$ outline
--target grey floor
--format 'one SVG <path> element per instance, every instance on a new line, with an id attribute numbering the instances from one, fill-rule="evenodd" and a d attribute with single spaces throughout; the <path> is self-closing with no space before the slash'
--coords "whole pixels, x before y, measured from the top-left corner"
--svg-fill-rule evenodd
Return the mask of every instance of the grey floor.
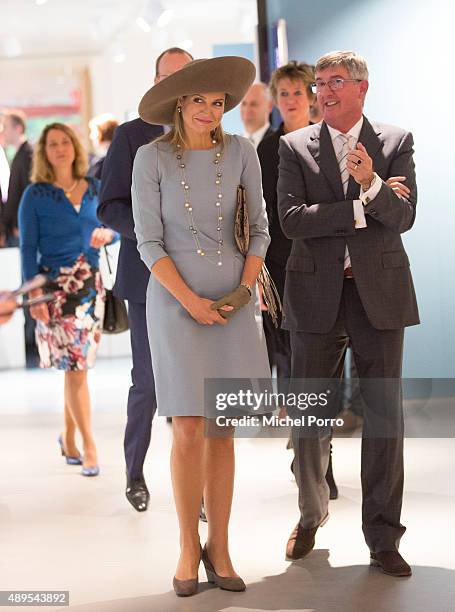
<path id="1" fill-rule="evenodd" d="M 290 564 L 283 559 L 286 540 L 298 517 L 295 485 L 289 471 L 290 456 L 282 439 L 243 439 L 236 442 L 237 471 L 235 496 L 230 534 L 233 560 L 248 586 L 246 593 L 231 594 L 209 586 L 202 571 L 200 594 L 188 599 L 176 599 L 171 584 L 178 552 L 178 537 L 169 476 L 170 429 L 164 419 L 156 419 L 145 473 L 153 496 L 149 512 L 138 515 L 124 499 L 122 440 L 129 371 L 129 360 L 99 361 L 90 378 L 94 409 L 94 422 L 102 472 L 99 478 L 89 479 L 79 476 L 80 468 L 67 466 L 58 453 L 57 438 L 61 428 L 62 375 L 54 371 L 0 372 L 0 590 L 70 590 L 70 609 L 87 612 L 213 612 L 273 611 L 362 612 L 444 612 L 455 609 L 455 563 L 453 529 L 455 512 L 454 471 L 455 443 L 453 439 L 407 439 L 406 444 L 406 475 L 403 521 L 407 528 L 400 550 L 413 566 L 414 576 L 409 579 L 393 579 L 368 566 L 368 552 L 362 537 L 360 522 L 360 440 L 348 438 L 334 440 L 334 470 L 341 498 L 331 503 L 329 522 L 318 533 L 315 550 L 303 561 Z M 201 525 L 201 541 L 206 537 L 206 525 Z"/>

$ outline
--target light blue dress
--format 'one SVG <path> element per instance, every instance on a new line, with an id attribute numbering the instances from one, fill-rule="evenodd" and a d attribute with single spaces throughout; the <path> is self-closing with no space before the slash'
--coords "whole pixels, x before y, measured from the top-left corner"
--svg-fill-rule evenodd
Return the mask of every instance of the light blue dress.
<path id="1" fill-rule="evenodd" d="M 140 147 L 134 161 L 132 192 L 133 209 L 138 248 L 142 259 L 149 269 L 161 258 L 170 256 L 188 286 L 201 297 L 216 300 L 237 287 L 241 279 L 244 261 L 234 242 L 234 226 L 237 186 L 242 183 L 245 187 L 250 226 L 249 254 L 264 258 L 270 241 L 265 205 L 262 195 L 260 166 L 254 147 L 244 137 L 228 135 L 219 165 L 214 164 L 215 150 L 192 150 L 183 153 L 183 160 L 177 160 L 174 148 L 168 142 L 156 142 Z M 196 322 L 177 300 L 151 274 L 147 291 L 147 323 L 155 380 L 159 415 L 168 416 L 204 416 L 204 378 L 271 378 L 257 290 L 249 304 L 237 312 L 227 325 L 203 325 Z M 185 202 L 180 165 L 185 162 L 186 181 L 190 188 L 190 200 L 201 246 L 206 255 L 198 255 Z M 218 265 L 217 200 L 222 192 L 222 266 Z M 215 183 L 217 172 L 222 172 L 221 188 Z"/>

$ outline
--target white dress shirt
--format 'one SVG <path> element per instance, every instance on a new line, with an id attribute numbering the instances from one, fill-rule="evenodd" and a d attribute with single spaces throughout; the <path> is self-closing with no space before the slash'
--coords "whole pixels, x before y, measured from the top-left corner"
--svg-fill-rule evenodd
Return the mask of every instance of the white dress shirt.
<path id="1" fill-rule="evenodd" d="M 382 185 L 382 180 L 374 173 L 375 179 L 371 187 L 365 192 L 361 186 L 359 200 L 353 200 L 353 211 L 355 223 L 355 229 L 359 230 L 367 227 L 367 224 L 364 210 L 364 206 L 376 197 Z M 337 137 L 341 134 L 350 137 L 350 146 L 351 150 L 356 148 L 359 137 L 363 124 L 364 119 L 363 115 L 356 124 L 345 134 L 328 125 L 327 126 L 332 142 L 337 159 L 342 146 L 342 139 Z M 344 268 L 350 267 L 351 263 L 348 250 L 346 245 Z"/>
<path id="2" fill-rule="evenodd" d="M 271 123 L 267 122 L 260 129 L 252 133 L 247 132 L 245 131 L 243 135 L 246 138 L 250 140 L 250 141 L 255 146 L 256 150 L 259 144 L 262 140 L 264 136 L 264 135 L 269 128 Z"/>

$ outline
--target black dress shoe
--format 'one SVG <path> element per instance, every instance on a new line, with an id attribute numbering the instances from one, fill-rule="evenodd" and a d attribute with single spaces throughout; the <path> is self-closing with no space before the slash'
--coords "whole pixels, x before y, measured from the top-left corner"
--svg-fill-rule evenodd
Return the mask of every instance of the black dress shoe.
<path id="1" fill-rule="evenodd" d="M 127 476 L 126 497 L 133 507 L 139 512 L 146 511 L 149 503 L 150 495 L 143 477 L 138 479 L 134 479 Z"/>
<path id="2" fill-rule="evenodd" d="M 380 567 L 385 574 L 397 577 L 407 577 L 412 575 L 412 571 L 409 565 L 397 551 L 381 551 L 374 553 L 370 553 L 370 565 Z"/>
<path id="3" fill-rule="evenodd" d="M 325 478 L 327 483 L 329 487 L 329 500 L 336 500 L 338 497 L 338 489 L 334 479 L 332 467 L 332 444 L 330 444 L 330 451 L 329 462 Z"/>

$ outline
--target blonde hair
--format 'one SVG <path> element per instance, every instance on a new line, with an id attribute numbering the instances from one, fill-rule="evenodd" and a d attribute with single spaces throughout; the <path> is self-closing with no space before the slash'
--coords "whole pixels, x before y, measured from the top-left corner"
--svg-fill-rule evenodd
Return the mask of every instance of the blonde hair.
<path id="1" fill-rule="evenodd" d="M 182 113 L 178 110 L 180 106 L 178 102 L 176 102 L 176 106 L 174 112 L 174 123 L 170 131 L 166 134 L 155 139 L 155 141 L 169 142 L 176 149 L 178 144 L 184 151 L 188 146 L 185 136 L 184 123 Z M 220 123 L 211 133 L 211 137 L 217 141 L 223 147 L 226 142 L 226 135 Z"/>
<path id="2" fill-rule="evenodd" d="M 269 85 L 272 96 L 275 103 L 277 102 L 278 86 L 280 80 L 284 79 L 288 79 L 291 81 L 300 81 L 304 84 L 309 102 L 312 103 L 314 99 L 314 95 L 311 87 L 314 82 L 314 67 L 304 62 L 298 62 L 293 60 L 288 63 L 276 69 L 272 74 Z"/>
<path id="3" fill-rule="evenodd" d="M 335 66 L 342 66 L 347 70 L 351 78 L 362 80 L 368 80 L 369 75 L 366 60 L 361 56 L 352 51 L 334 51 L 324 55 L 318 59 L 315 68 L 316 72 Z"/>
<path id="4" fill-rule="evenodd" d="M 70 139 L 73 145 L 75 153 L 75 158 L 72 165 L 73 176 L 79 179 L 85 177 L 88 169 L 88 162 L 87 155 L 82 145 L 73 129 L 62 123 L 56 122 L 47 125 L 44 129 L 34 150 L 31 178 L 32 183 L 42 182 L 51 183 L 55 181 L 55 174 L 52 166 L 48 160 L 45 149 L 48 134 L 50 130 L 54 129 L 64 132 Z"/>

